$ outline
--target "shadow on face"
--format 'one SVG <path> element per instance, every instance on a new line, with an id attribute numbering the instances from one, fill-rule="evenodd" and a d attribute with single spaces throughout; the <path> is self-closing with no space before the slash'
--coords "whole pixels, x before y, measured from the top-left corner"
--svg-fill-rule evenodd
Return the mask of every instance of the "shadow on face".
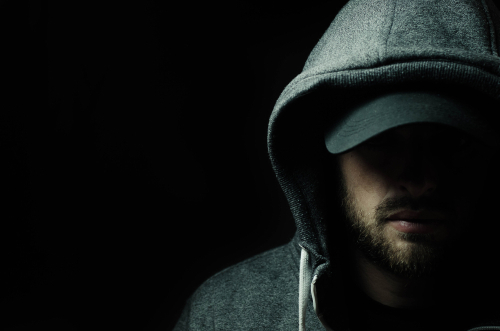
<path id="1" fill-rule="evenodd" d="M 494 195 L 496 190 L 491 190 L 492 185 L 497 187 L 498 180 L 494 165 L 499 156 L 472 139 L 452 128 L 429 124 L 412 124 L 387 131 L 349 151 L 330 158 L 337 203 L 341 206 L 341 216 L 352 241 L 363 244 L 365 253 L 371 252 L 371 258 L 380 261 L 385 260 L 385 268 L 393 268 L 397 264 L 402 266 L 398 272 L 417 275 L 424 266 L 435 266 L 444 262 L 458 270 L 463 266 L 472 265 L 478 261 L 478 253 L 488 261 L 482 243 L 489 226 L 499 226 L 495 223 Z M 450 221 L 445 235 L 417 235 L 388 232 L 386 218 L 390 213 L 401 209 L 438 211 L 447 215 Z"/>

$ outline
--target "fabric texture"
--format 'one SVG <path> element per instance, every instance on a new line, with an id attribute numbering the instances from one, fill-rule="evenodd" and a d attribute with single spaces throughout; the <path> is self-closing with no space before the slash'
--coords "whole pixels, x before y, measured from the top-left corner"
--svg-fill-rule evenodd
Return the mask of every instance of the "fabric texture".
<path id="1" fill-rule="evenodd" d="M 346 258 L 345 236 L 337 220 L 339 214 L 328 202 L 331 195 L 326 164 L 328 156 L 323 135 L 325 124 L 341 120 L 345 106 L 358 96 L 379 91 L 425 85 L 431 87 L 464 90 L 482 94 L 494 102 L 500 102 L 500 13 L 490 0 L 352 0 L 344 6 L 312 51 L 301 73 L 288 84 L 277 101 L 270 117 L 268 133 L 268 150 L 273 169 L 287 199 L 297 227 L 296 235 L 290 243 L 259 255 L 221 271 L 202 284 L 188 301 L 174 330 L 330 330 L 339 331 L 364 329 L 360 324 L 362 308 L 350 303 L 354 295 L 349 289 L 349 280 L 343 272 Z M 500 293 L 495 273 L 498 248 L 493 238 L 482 242 L 492 245 L 477 257 L 474 269 L 467 265 L 450 283 L 450 305 L 443 308 L 440 320 L 441 326 L 459 325 L 450 330 L 481 330 L 480 326 L 489 326 L 489 330 L 500 329 Z M 496 124 L 496 112 L 482 114 Z"/>

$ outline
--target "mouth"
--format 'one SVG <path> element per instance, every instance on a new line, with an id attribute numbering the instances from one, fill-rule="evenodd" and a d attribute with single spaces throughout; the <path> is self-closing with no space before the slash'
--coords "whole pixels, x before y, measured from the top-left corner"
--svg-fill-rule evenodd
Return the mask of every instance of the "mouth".
<path id="1" fill-rule="evenodd" d="M 436 231 L 445 224 L 446 218 L 443 214 L 432 212 L 420 211 L 422 212 L 417 212 L 407 210 L 399 212 L 392 215 L 386 219 L 392 227 L 401 232 L 408 233 L 412 233 L 425 234 L 432 233 Z"/>
<path id="2" fill-rule="evenodd" d="M 418 211 L 404 210 L 393 214 L 386 219 L 389 220 L 403 220 L 413 222 L 423 222 L 444 221 L 447 219 L 446 215 L 438 212 L 426 211 Z"/>
<path id="3" fill-rule="evenodd" d="M 444 223 L 439 220 L 389 220 L 389 224 L 398 231 L 406 233 L 426 234 L 435 232 Z"/>

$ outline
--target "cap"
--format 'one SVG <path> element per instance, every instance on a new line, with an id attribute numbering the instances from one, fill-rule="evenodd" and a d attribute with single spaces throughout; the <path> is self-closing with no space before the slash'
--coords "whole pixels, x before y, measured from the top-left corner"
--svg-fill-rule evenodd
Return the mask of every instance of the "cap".
<path id="1" fill-rule="evenodd" d="M 380 95 L 357 104 L 346 111 L 345 115 L 325 130 L 325 141 L 328 151 L 333 154 L 339 154 L 349 150 L 369 139 L 387 130 L 403 125 L 417 123 L 438 123 L 454 127 L 476 138 L 487 146 L 498 148 L 500 140 L 496 132 L 489 124 L 484 114 L 491 111 L 491 104 L 487 104 L 484 99 L 465 97 L 459 93 L 451 94 L 423 91 L 395 91 Z"/>

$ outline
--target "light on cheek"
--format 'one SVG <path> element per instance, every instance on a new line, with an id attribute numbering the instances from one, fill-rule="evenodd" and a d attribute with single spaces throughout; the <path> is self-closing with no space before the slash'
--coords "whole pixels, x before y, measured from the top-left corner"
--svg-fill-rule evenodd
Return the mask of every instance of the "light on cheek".
<path id="1" fill-rule="evenodd" d="M 386 184 L 388 181 L 380 169 L 376 166 L 376 162 L 369 162 L 366 157 L 363 157 L 362 154 L 351 152 L 341 156 L 341 165 L 346 181 L 346 183 L 356 203 L 369 218 L 374 212 L 374 210 L 383 198 L 386 190 Z"/>

